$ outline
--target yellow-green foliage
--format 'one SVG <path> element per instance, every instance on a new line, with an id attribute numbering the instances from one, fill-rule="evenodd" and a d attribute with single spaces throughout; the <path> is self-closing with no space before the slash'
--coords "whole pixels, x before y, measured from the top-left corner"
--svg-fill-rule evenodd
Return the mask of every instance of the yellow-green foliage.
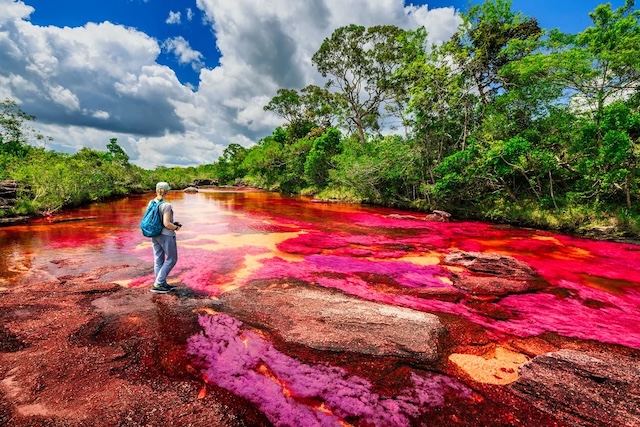
<path id="1" fill-rule="evenodd" d="M 316 198 L 320 200 L 332 201 L 333 200 L 338 200 L 342 202 L 353 203 L 360 203 L 363 201 L 362 197 L 357 194 L 358 193 L 351 188 L 342 186 L 340 187 L 330 187 L 323 190 L 316 195 Z"/>
<path id="2" fill-rule="evenodd" d="M 118 161 L 99 151 L 84 148 L 72 155 L 37 149 L 30 150 L 27 156 L 13 159 L 5 169 L 3 175 L 19 182 L 18 198 L 12 214 L 21 214 L 52 213 L 65 207 L 78 205 L 136 191 L 143 191 L 151 187 L 148 177 L 148 173 L 139 167 Z"/>

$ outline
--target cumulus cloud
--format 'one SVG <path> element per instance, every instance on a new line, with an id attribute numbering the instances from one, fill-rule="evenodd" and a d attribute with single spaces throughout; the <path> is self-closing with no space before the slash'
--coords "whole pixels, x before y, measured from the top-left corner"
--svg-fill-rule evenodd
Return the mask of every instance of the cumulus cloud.
<path id="1" fill-rule="evenodd" d="M 172 53 L 176 56 L 180 64 L 191 64 L 195 71 L 203 68 L 203 55 L 199 52 L 192 49 L 188 41 L 182 36 L 167 39 L 163 44 L 163 48 Z"/>
<path id="2" fill-rule="evenodd" d="M 400 0 L 321 0 L 310 2 L 243 0 L 224 2 L 213 0 L 197 0 L 196 4 L 211 29 L 211 41 L 217 48 L 220 58 L 214 69 L 205 67 L 202 53 L 191 48 L 187 39 L 180 37 L 159 41 L 136 29 L 108 22 L 91 22 L 79 27 L 37 26 L 29 21 L 34 9 L 19 0 L 0 0 L 0 96 L 16 100 L 24 111 L 37 116 L 36 129 L 55 138 L 48 148 L 72 152 L 84 146 L 104 150 L 110 138 L 116 137 L 133 162 L 143 167 L 191 165 L 215 161 L 227 145 L 235 142 L 247 147 L 272 131 L 281 119 L 261 109 L 280 88 L 299 89 L 309 84 L 321 85 L 324 81 L 311 64 L 311 57 L 336 28 L 353 23 L 364 25 L 393 24 L 408 30 L 425 24 L 432 42 L 447 40 L 461 21 L 453 8 L 429 9 L 425 6 L 405 6 Z M 157 62 L 163 49 L 201 73 L 197 90 L 180 82 L 172 69 Z M 183 15 L 179 12 L 170 12 L 167 23 L 178 23 Z M 193 11 L 186 9 L 186 20 L 193 19 Z"/>
<path id="3" fill-rule="evenodd" d="M 181 12 L 176 12 L 170 11 L 168 17 L 165 22 L 168 24 L 179 24 L 181 21 Z"/>

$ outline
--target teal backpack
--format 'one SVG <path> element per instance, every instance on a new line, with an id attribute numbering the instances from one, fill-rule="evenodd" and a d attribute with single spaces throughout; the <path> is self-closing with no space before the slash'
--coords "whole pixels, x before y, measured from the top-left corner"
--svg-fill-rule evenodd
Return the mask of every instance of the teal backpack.
<path id="1" fill-rule="evenodd" d="M 159 205 L 165 202 L 163 201 L 158 202 L 154 199 L 150 201 L 150 202 L 144 214 L 140 225 L 142 233 L 145 237 L 153 237 L 161 234 L 163 227 L 163 223 L 162 216 L 159 211 Z"/>

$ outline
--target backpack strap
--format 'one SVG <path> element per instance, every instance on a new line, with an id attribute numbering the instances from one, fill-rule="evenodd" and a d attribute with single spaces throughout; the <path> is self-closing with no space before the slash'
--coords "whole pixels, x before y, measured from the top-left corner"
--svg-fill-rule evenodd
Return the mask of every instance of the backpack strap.
<path id="1" fill-rule="evenodd" d="M 160 212 L 159 208 L 161 204 L 165 203 L 165 201 L 164 200 L 156 201 L 156 199 L 152 199 L 152 203 L 153 201 L 156 205 L 156 209 L 158 209 L 158 212 L 161 218 L 161 222 L 163 225 L 164 228 L 164 222 L 162 217 L 164 213 Z"/>

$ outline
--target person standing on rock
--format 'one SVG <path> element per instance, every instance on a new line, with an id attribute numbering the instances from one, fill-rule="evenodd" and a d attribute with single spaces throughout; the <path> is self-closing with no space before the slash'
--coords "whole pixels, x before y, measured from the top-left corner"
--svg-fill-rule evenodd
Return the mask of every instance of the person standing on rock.
<path id="1" fill-rule="evenodd" d="M 163 228 L 160 234 L 151 238 L 154 255 L 154 266 L 155 280 L 150 292 L 159 293 L 168 293 L 175 287 L 167 283 L 167 277 L 177 262 L 178 258 L 176 235 L 176 231 L 181 228 L 181 224 L 173 221 L 173 208 L 171 204 L 165 201 L 165 197 L 171 188 L 167 182 L 158 182 L 156 186 L 156 202 L 163 202 L 158 205 L 158 209 L 163 221 Z"/>

